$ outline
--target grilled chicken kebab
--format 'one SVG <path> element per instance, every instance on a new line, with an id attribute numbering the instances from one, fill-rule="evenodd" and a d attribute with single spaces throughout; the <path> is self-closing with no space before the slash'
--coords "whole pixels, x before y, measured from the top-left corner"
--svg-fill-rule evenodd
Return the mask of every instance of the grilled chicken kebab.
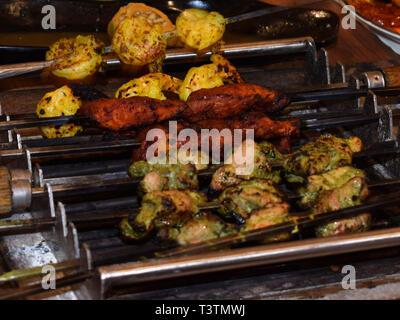
<path id="1" fill-rule="evenodd" d="M 122 220 L 120 227 L 125 239 L 136 240 L 142 239 L 154 234 L 163 239 L 173 240 L 179 244 L 189 244 L 223 237 L 227 235 L 261 228 L 290 221 L 297 218 L 290 214 L 290 205 L 283 200 L 283 196 L 276 183 L 280 182 L 280 173 L 271 171 L 269 162 L 276 160 L 281 161 L 293 155 L 281 155 L 269 142 L 255 144 L 254 166 L 249 174 L 238 174 L 235 170 L 242 165 L 234 162 L 223 166 L 214 173 L 210 187 L 218 198 L 219 208 L 217 213 L 201 212 L 198 208 L 207 200 L 198 190 L 197 173 L 207 166 L 196 168 L 193 163 L 185 165 L 151 165 L 143 161 L 133 163 L 129 170 L 130 176 L 143 177 L 141 187 L 146 199 L 146 205 L 137 216 Z M 318 174 L 308 176 L 306 185 L 297 190 L 301 198 L 298 204 L 302 209 L 310 209 L 313 215 L 361 204 L 369 194 L 364 171 L 342 164 L 340 157 L 349 161 L 349 154 L 339 153 L 335 162 L 331 162 L 331 166 L 320 167 Z M 340 219 L 318 226 L 315 230 L 316 236 L 321 237 L 369 230 L 372 216 L 367 212 L 353 217 Z M 341 150 L 346 142 L 352 141 L 361 147 L 361 142 L 355 137 L 344 139 L 331 136 L 322 136 L 313 143 L 318 146 L 317 141 L 331 142 L 331 147 Z M 283 233 L 264 239 L 265 242 L 288 240 L 291 234 Z M 179 211 L 184 218 L 178 220 L 174 214 Z M 187 199 L 180 203 L 176 202 L 178 198 Z M 310 151 L 311 143 L 306 146 Z M 152 205 L 147 205 L 150 198 Z M 160 185 L 160 180 L 165 183 Z"/>
<path id="2" fill-rule="evenodd" d="M 141 126 L 158 123 L 166 120 L 178 118 L 189 121 L 195 121 L 207 119 L 223 119 L 240 115 L 247 111 L 261 111 L 268 113 L 279 111 L 289 103 L 288 99 L 272 90 L 255 85 L 242 83 L 243 84 L 232 84 L 210 89 L 202 89 L 191 94 L 186 102 L 175 100 L 166 99 L 161 101 L 156 99 L 145 97 L 136 96 L 125 99 L 101 99 L 89 102 L 82 106 L 79 112 L 90 117 L 94 120 L 102 127 L 116 131 Z"/>

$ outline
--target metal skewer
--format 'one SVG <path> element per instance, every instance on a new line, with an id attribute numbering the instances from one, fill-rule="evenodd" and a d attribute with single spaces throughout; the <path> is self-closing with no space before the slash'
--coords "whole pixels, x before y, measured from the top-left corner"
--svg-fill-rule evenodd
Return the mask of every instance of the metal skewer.
<path id="1" fill-rule="evenodd" d="M 287 53 L 297 53 L 302 51 L 305 52 L 310 49 L 310 38 L 299 38 L 279 40 L 259 41 L 251 43 L 228 44 L 221 47 L 221 50 L 227 58 L 234 58 L 253 57 L 271 54 L 279 54 L 284 47 Z M 44 61 L 42 62 L 29 62 L 20 64 L 6 65 L 0 66 L 0 79 L 7 78 L 40 70 L 50 66 L 54 61 Z M 200 55 L 196 52 L 191 52 L 181 48 L 178 49 L 167 49 L 164 61 L 165 64 L 173 64 L 185 62 L 188 62 L 195 59 L 197 61 L 206 60 L 213 54 L 212 50 Z M 109 55 L 103 56 L 103 66 L 112 68 L 119 67 L 121 64 L 120 60 Z"/>
<path id="2" fill-rule="evenodd" d="M 367 115 L 357 112 L 353 113 L 343 117 L 343 113 L 336 113 L 337 118 L 331 113 L 332 118 L 321 120 L 318 114 L 309 115 L 307 119 L 301 119 L 303 129 L 320 129 L 344 125 L 349 125 L 357 123 L 368 123 L 376 121 L 379 119 L 379 115 Z M 60 125 L 73 122 L 81 123 L 84 119 L 88 122 L 89 118 L 80 116 L 62 116 L 58 117 L 46 118 L 29 119 L 9 121 L 0 122 L 0 131 L 5 131 L 15 129 L 53 125 Z M 325 117 L 322 113 L 322 117 Z"/>

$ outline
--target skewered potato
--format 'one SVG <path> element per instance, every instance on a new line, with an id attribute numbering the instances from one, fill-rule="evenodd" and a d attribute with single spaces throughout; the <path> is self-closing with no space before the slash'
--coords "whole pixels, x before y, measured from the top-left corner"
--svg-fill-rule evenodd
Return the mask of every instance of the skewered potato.
<path id="1" fill-rule="evenodd" d="M 81 99 L 73 94 L 71 88 L 66 85 L 54 91 L 46 93 L 38 103 L 36 112 L 38 117 L 41 118 L 63 116 L 74 115 L 82 105 Z M 42 133 L 48 138 L 53 138 L 72 137 L 83 130 L 82 126 L 71 124 L 66 124 L 59 126 L 51 126 L 41 127 Z"/>
<path id="2" fill-rule="evenodd" d="M 163 91 L 167 91 L 172 92 L 178 94 L 178 90 L 181 85 L 182 81 L 181 80 L 163 73 L 150 73 L 143 76 L 132 80 L 122 85 L 117 91 L 115 95 L 116 98 L 128 98 L 134 96 L 147 96 L 155 99 L 164 100 L 166 99 L 165 94 L 164 96 Z"/>
<path id="3" fill-rule="evenodd" d="M 152 24 L 160 24 L 162 28 L 162 33 L 170 32 L 175 30 L 175 26 L 165 14 L 159 10 L 153 7 L 148 6 L 142 3 L 129 3 L 128 5 L 121 7 L 118 11 L 113 17 L 109 23 L 107 29 L 110 39 L 112 39 L 115 31 L 121 22 L 126 18 L 132 17 L 136 17 L 140 16 L 145 18 Z"/>
<path id="4" fill-rule="evenodd" d="M 163 35 L 161 24 L 152 24 L 144 16 L 138 16 L 136 17 L 127 17 L 121 22 L 115 30 L 111 43 L 112 47 L 122 62 L 128 65 L 139 66 L 144 66 L 164 57 L 166 48 L 166 39 Z"/>
<path id="5" fill-rule="evenodd" d="M 101 51 L 104 44 L 92 35 L 85 36 L 79 35 L 75 38 L 63 38 L 51 45 L 49 49 L 46 53 L 46 61 L 55 60 L 55 62 L 51 66 L 51 71 L 55 76 L 65 78 L 71 80 L 83 79 L 97 72 L 102 60 Z"/>
<path id="6" fill-rule="evenodd" d="M 221 86 L 230 83 L 241 83 L 243 81 L 235 67 L 230 64 L 230 62 L 219 54 L 213 54 L 210 59 L 213 63 L 200 66 L 201 67 L 192 67 L 187 73 L 179 90 L 180 99 L 186 101 L 190 94 L 195 91 L 205 88 L 212 88 Z"/>
<path id="7" fill-rule="evenodd" d="M 209 47 L 217 42 L 222 38 L 225 31 L 226 21 L 222 15 L 214 11 L 210 12 L 200 9 L 185 9 L 178 17 L 176 21 L 176 26 L 177 34 L 181 41 L 190 47 L 199 50 Z"/>

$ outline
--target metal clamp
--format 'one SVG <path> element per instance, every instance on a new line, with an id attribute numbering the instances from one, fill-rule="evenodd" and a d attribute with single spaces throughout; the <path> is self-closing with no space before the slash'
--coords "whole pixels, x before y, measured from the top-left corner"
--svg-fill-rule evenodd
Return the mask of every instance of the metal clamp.
<path id="1" fill-rule="evenodd" d="M 378 88 L 382 88 L 386 87 L 386 84 L 384 76 L 382 72 L 380 71 L 369 71 L 363 73 L 363 78 L 364 82 L 370 90 L 371 89 Z"/>

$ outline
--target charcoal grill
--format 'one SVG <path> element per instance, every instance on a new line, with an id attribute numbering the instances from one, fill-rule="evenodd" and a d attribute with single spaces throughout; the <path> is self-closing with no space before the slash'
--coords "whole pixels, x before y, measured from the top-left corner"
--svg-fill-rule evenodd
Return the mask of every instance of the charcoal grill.
<path id="1" fill-rule="evenodd" d="M 239 71 L 246 81 L 291 92 L 293 103 L 281 118 L 292 116 L 302 119 L 302 137 L 295 144 L 302 144 L 325 132 L 345 137 L 356 135 L 362 139 L 366 149 L 354 161 L 366 171 L 369 179 L 375 185 L 368 205 L 379 208 L 374 228 L 368 232 L 331 238 L 315 239 L 303 234 L 288 242 L 265 245 L 238 245 L 223 251 L 173 249 L 169 251 L 163 244 L 150 242 L 142 245 L 125 244 L 119 237 L 115 224 L 138 207 L 135 192 L 136 181 L 129 178 L 127 174 L 131 149 L 139 143 L 130 137 L 111 136 L 97 130 L 78 137 L 49 140 L 43 139 L 37 130 L 40 125 L 55 124 L 51 119 L 44 124 L 28 113 L 16 115 L 9 112 L 17 104 L 21 104 L 21 110 L 32 111 L 31 101 L 37 100 L 48 88 L 24 88 L 5 91 L 0 98 L 2 109 L 0 125 L 1 144 L 0 158 L 8 175 L 10 207 L 1 209 L 6 213 L 0 223 L 0 251 L 7 269 L 25 269 L 53 263 L 64 273 L 57 285 L 70 286 L 69 291 L 57 297 L 65 299 L 105 299 L 148 288 L 154 289 L 160 282 L 172 287 L 178 279 L 204 275 L 286 263 L 306 259 L 395 247 L 400 243 L 400 228 L 397 207 L 400 197 L 387 198 L 384 191 L 400 192 L 400 181 L 398 131 L 398 117 L 400 85 L 397 81 L 397 69 L 390 68 L 390 63 L 368 65 L 360 64 L 348 69 L 339 62 L 330 65 L 327 50 L 317 50 L 311 37 L 275 41 L 267 41 L 259 44 L 255 55 L 251 44 L 242 45 L 235 54 Z M 27 280 L 19 280 L 10 285 L 8 297 L 13 297 L 18 286 L 27 294 L 37 293 L 37 278 L 33 278 L 30 289 L 25 291 Z M 109 94 L 124 80 L 118 79 L 98 88 Z M 181 74 L 180 65 L 168 66 L 170 72 Z M 140 257 L 153 252 L 159 254 L 148 261 Z M 200 179 L 209 179 L 208 171 Z M 14 224 L 3 224 L 11 219 Z M 67 117 L 61 121 L 74 121 Z"/>

